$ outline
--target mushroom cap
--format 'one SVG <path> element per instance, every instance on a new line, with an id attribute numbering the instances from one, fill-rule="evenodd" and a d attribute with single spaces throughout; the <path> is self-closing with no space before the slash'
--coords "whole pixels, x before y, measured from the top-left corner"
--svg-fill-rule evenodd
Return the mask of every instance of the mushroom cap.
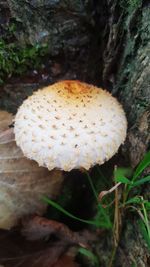
<path id="1" fill-rule="evenodd" d="M 43 89 L 39 90 L 22 103 L 15 117 L 15 124 L 14 129 L 17 145 L 20 146 L 25 156 L 38 162 L 39 166 L 44 166 L 51 170 L 55 168 L 67 171 L 75 169 L 83 168 L 87 170 L 95 164 L 102 164 L 114 155 L 117 151 L 119 147 L 125 140 L 127 128 L 127 122 L 125 114 L 122 107 L 114 97 L 108 92 L 92 85 L 73 80 L 67 80 L 58 82 Z"/>

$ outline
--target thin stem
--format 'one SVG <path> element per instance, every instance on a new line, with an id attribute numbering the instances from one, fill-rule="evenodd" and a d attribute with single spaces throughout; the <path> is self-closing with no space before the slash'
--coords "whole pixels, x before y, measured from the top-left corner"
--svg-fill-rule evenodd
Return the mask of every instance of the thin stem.
<path id="1" fill-rule="evenodd" d="M 105 184 L 109 185 L 108 180 L 109 179 L 105 179 L 107 178 L 103 175 L 102 171 L 101 171 L 99 166 L 96 167 L 96 168 L 99 175 L 101 179 L 102 181 L 103 179 L 104 184 Z"/>
<path id="2" fill-rule="evenodd" d="M 150 240 L 150 227 L 148 218 L 146 208 L 145 210 L 145 206 L 143 202 L 142 203 L 142 207 L 144 215 L 145 221 L 145 223 L 147 230 L 149 238 Z M 143 200 L 143 197 L 142 198 Z"/>
<path id="3" fill-rule="evenodd" d="M 95 188 L 91 178 L 88 172 L 86 172 L 87 177 L 89 182 L 94 196 L 98 205 L 98 210 L 99 208 L 100 213 L 102 213 L 107 223 L 107 225 L 110 229 L 112 226 L 112 225 L 108 215 L 106 213 L 104 209 L 101 204 L 100 204 L 98 199 L 98 195 Z"/>
<path id="4" fill-rule="evenodd" d="M 113 186 L 113 187 L 106 191 L 105 189 L 105 191 L 101 191 L 99 195 L 98 194 L 98 199 L 100 203 L 102 199 L 105 195 L 106 195 L 111 193 L 117 189 L 118 187 L 119 186 L 123 183 L 119 182 L 118 183 Z"/>
<path id="5" fill-rule="evenodd" d="M 108 267 L 112 267 L 113 265 L 114 260 L 116 255 L 116 253 L 118 246 L 120 238 L 120 234 L 122 225 L 122 218 L 120 212 L 119 205 L 118 188 L 118 186 L 122 183 L 117 183 L 112 189 L 111 191 L 114 191 L 115 189 L 115 207 L 114 222 L 113 231 L 114 245 L 111 255 L 110 261 L 109 262 Z"/>
<path id="6" fill-rule="evenodd" d="M 115 245 L 112 251 L 111 256 L 108 267 L 112 267 L 113 265 L 113 264 L 115 257 L 117 248 Z"/>
<path id="7" fill-rule="evenodd" d="M 114 230 L 113 228 L 114 236 L 114 243 L 117 248 L 119 240 L 120 224 L 121 226 L 120 219 L 120 213 L 119 206 L 118 193 L 118 189 L 116 186 L 115 193 L 115 208 L 114 223 Z"/>
<path id="8" fill-rule="evenodd" d="M 90 176 L 88 172 L 86 170 L 86 174 L 89 182 L 92 190 L 95 198 L 98 203 L 98 195 L 95 189 L 94 185 Z"/>

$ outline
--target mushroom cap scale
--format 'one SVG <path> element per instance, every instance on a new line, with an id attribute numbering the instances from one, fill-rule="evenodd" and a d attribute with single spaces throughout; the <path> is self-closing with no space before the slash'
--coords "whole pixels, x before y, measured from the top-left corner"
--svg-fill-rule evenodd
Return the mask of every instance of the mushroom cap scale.
<path id="1" fill-rule="evenodd" d="M 124 141 L 126 136 L 127 124 L 126 117 L 121 105 L 118 102 L 109 92 L 88 84 L 77 81 L 61 81 L 37 91 L 31 96 L 23 102 L 18 111 L 15 118 L 15 125 L 14 129 L 17 145 L 20 146 L 25 156 L 38 162 L 40 166 L 45 166 L 50 170 L 56 168 L 67 171 L 80 168 L 88 169 L 96 164 L 102 164 L 116 153 L 119 147 Z"/>

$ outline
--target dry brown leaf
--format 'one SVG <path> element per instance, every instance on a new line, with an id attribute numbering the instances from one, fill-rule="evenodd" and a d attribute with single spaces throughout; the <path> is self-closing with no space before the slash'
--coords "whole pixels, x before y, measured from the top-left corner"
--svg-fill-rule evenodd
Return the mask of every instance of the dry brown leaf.
<path id="1" fill-rule="evenodd" d="M 65 240 L 69 244 L 77 244 L 84 247 L 87 247 L 87 243 L 85 240 L 84 236 L 83 236 L 77 232 L 74 232 L 69 229 L 65 224 L 52 220 L 49 220 L 45 218 L 38 216 L 32 216 L 31 218 L 23 220 L 23 227 L 22 234 L 26 236 L 27 239 L 33 241 L 43 239 L 49 239 L 51 235 L 54 235 L 61 240 Z"/>
<path id="2" fill-rule="evenodd" d="M 70 250 L 73 246 L 78 244 L 80 238 L 77 233 L 72 232 L 68 227 L 61 223 L 54 221 L 53 222 L 41 217 L 36 216 L 31 218 L 24 221 L 24 230 L 21 231 L 21 233 L 23 232 L 30 240 L 25 239 L 20 233 L 17 229 L 12 231 L 0 231 L 0 264 L 4 264 L 5 267 L 68 267 L 79 267 L 74 261 L 74 257 L 76 253 L 76 249 L 74 250 Z"/>
<path id="3" fill-rule="evenodd" d="M 75 262 L 73 257 L 66 255 L 62 256 L 54 265 L 51 266 L 54 267 L 79 267 L 79 265 Z"/>
<path id="4" fill-rule="evenodd" d="M 13 231 L 5 232 L 0 231 L 0 264 L 4 265 L 6 267 L 52 267 L 63 254 L 67 251 L 69 246 L 67 242 L 65 241 L 59 240 L 51 242 L 47 242 L 39 240 L 33 241 L 28 241 L 20 235 L 19 231 Z"/>
<path id="5" fill-rule="evenodd" d="M 55 170 L 50 172 L 45 168 L 39 167 L 37 163 L 24 157 L 19 147 L 17 147 L 14 138 L 13 129 L 8 126 L 13 124 L 12 123 L 13 116 L 5 111 L 0 111 L 0 228 L 9 229 L 17 223 L 18 219 L 25 215 L 37 213 L 37 214 L 41 214 L 45 211 L 46 205 L 41 199 L 44 194 L 52 198 L 53 198 L 59 193 L 61 185 L 63 180 L 63 176 L 61 172 Z"/>

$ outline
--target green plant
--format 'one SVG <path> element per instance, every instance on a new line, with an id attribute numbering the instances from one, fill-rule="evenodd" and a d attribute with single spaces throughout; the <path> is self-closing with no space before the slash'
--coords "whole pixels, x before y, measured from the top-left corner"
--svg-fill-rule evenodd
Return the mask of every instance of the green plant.
<path id="1" fill-rule="evenodd" d="M 21 47 L 19 46 L 15 43 L 11 43 L 7 44 L 3 39 L 0 39 L 0 78 L 1 84 L 5 79 L 5 78 L 9 77 L 14 74 L 18 74 L 19 75 L 23 73 L 32 68 L 38 68 L 40 65 L 42 61 L 41 59 L 48 53 L 48 46 L 46 45 L 41 45 L 37 44 L 36 46 L 31 46 Z"/>
<path id="2" fill-rule="evenodd" d="M 133 173 L 130 179 L 126 178 L 126 174 L 124 169 L 116 169 L 114 173 L 115 181 L 124 184 L 124 187 L 122 196 L 122 200 L 120 203 L 120 208 L 125 209 L 131 209 L 137 212 L 141 219 L 139 224 L 144 237 L 150 250 L 150 222 L 148 217 L 148 213 L 150 210 L 150 201 L 145 199 L 142 195 L 136 194 L 135 193 L 133 189 L 137 188 L 146 183 L 150 182 L 150 175 L 143 177 L 142 174 L 145 169 L 150 165 L 150 152 L 148 152 L 144 157 Z"/>
<path id="3" fill-rule="evenodd" d="M 112 208 L 107 205 L 109 201 L 110 200 L 106 201 L 106 207 L 104 208 L 102 204 L 99 202 L 98 197 L 98 192 L 99 192 L 98 188 L 99 188 L 102 186 L 102 182 L 104 182 L 105 187 L 107 182 L 107 181 L 100 171 L 98 167 L 97 168 L 97 177 L 101 182 L 99 185 L 97 189 L 96 189 L 91 177 L 87 171 L 85 171 L 85 176 L 86 174 L 87 181 L 90 185 L 91 190 L 93 194 L 94 201 L 96 205 L 96 212 L 95 210 L 96 215 L 93 219 L 89 220 L 85 220 L 76 216 L 69 212 L 64 208 L 63 207 L 62 200 L 60 205 L 54 201 L 50 199 L 45 196 L 43 196 L 43 201 L 44 201 L 53 207 L 60 212 L 69 217 L 79 222 L 82 222 L 87 224 L 92 225 L 98 228 L 111 229 L 113 228 L 112 216 L 111 215 L 110 208 L 112 211 Z M 99 179 L 99 176 L 101 176 L 101 179 Z"/>
<path id="4" fill-rule="evenodd" d="M 88 249 L 86 248 L 81 247 L 78 249 L 78 253 L 82 255 L 83 256 L 87 257 L 88 258 L 90 262 L 90 266 L 99 267 L 99 261 L 97 256 Z"/>
<path id="5" fill-rule="evenodd" d="M 150 211 L 150 200 L 145 200 L 143 196 L 135 193 L 134 189 L 140 188 L 144 183 L 150 182 L 150 175 L 143 177 L 142 174 L 145 169 L 150 165 L 150 152 L 148 152 L 140 163 L 134 171 L 131 170 L 131 168 L 114 168 L 114 175 L 115 185 L 110 189 L 106 191 L 102 191 L 99 195 L 96 189 L 88 172 L 86 172 L 86 175 L 95 199 L 97 204 L 97 214 L 94 219 L 90 220 L 85 220 L 77 217 L 72 214 L 66 210 L 60 205 L 46 197 L 42 197 L 44 201 L 66 215 L 80 222 L 83 222 L 87 224 L 92 225 L 96 227 L 111 230 L 114 238 L 114 247 L 112 251 L 112 255 L 108 266 L 111 267 L 115 256 L 120 237 L 122 222 L 126 209 L 129 209 L 138 213 L 139 217 L 139 226 L 145 240 L 150 250 L 150 224 L 148 216 L 148 212 Z M 90 258 L 93 259 L 94 266 L 98 266 L 93 257 L 94 257 L 93 253 L 85 249 L 85 250 L 81 249 L 80 253 L 81 253 Z M 121 198 L 118 197 L 118 188 L 121 184 L 123 186 Z M 115 192 L 115 197 L 113 201 L 112 196 L 106 203 L 106 199 L 110 196 L 113 191 Z M 106 181 L 102 175 L 98 170 L 98 175 L 102 176 L 102 180 Z M 112 222 L 112 211 L 113 213 L 114 222 Z M 111 200 L 110 204 L 107 203 Z M 107 197 L 103 198 L 107 195 Z"/>
<path id="6" fill-rule="evenodd" d="M 120 238 L 121 228 L 122 230 L 122 222 L 124 218 L 125 212 L 128 209 L 134 211 L 138 214 L 140 219 L 139 224 L 140 229 L 147 244 L 150 250 L 150 221 L 148 215 L 149 210 L 150 211 L 150 200 L 145 200 L 143 196 L 139 195 L 141 186 L 145 183 L 150 182 L 150 175 L 143 177 L 143 172 L 150 164 L 150 152 L 148 152 L 140 163 L 134 171 L 129 168 L 119 168 L 115 167 L 114 172 L 115 186 L 108 190 L 100 193 L 100 201 L 106 195 L 115 191 L 114 207 L 114 222 L 113 229 L 114 245 L 111 256 L 110 261 L 108 265 L 109 267 L 113 266 L 113 263 Z M 118 186 L 123 185 L 122 194 L 120 198 L 118 196 Z"/>

